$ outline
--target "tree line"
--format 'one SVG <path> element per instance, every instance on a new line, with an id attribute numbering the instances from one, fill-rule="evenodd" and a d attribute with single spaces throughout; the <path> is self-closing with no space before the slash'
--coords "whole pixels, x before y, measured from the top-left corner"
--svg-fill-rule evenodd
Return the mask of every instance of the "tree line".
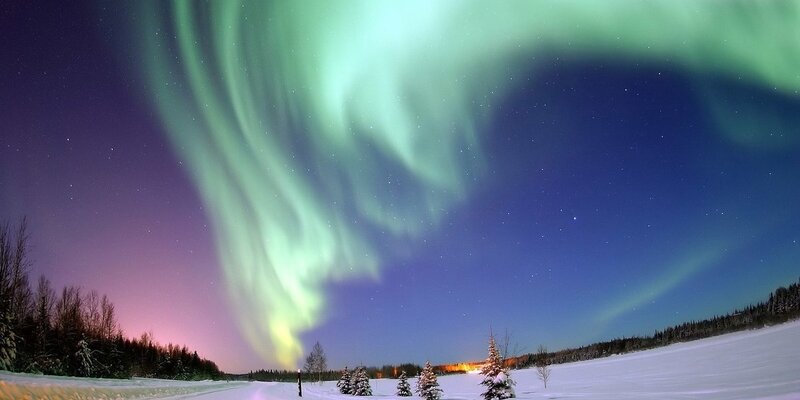
<path id="1" fill-rule="evenodd" d="M 243 374 L 225 374 L 225 378 L 229 380 L 241 380 L 275 382 L 297 382 L 297 371 L 273 369 L 262 369 Z M 381 367 L 363 367 L 366 374 L 370 379 L 393 378 L 398 378 L 404 370 L 409 376 L 415 376 L 422 372 L 423 368 L 417 364 L 409 363 L 394 365 L 385 365 Z M 302 380 L 305 382 L 311 382 L 320 380 L 325 381 L 331 381 L 338 380 L 341 376 L 342 370 L 325 370 L 323 371 L 315 371 L 311 374 L 307 373 L 302 374 Z"/>
<path id="2" fill-rule="evenodd" d="M 15 229 L 7 222 L 0 225 L 0 369 L 19 372 L 91 377 L 126 378 L 133 376 L 175 379 L 211 379 L 220 377 L 220 371 L 213 362 L 199 357 L 196 352 L 190 352 L 185 346 L 161 345 L 155 342 L 152 333 L 143 333 L 139 339 L 125 338 L 117 322 L 114 305 L 106 295 L 99 295 L 95 290 L 85 291 L 77 286 L 65 286 L 58 295 L 45 275 L 40 277 L 33 290 L 29 281 L 28 239 L 27 224 L 24 218 Z"/>
<path id="3" fill-rule="evenodd" d="M 554 352 L 540 352 L 506 360 L 507 365 L 517 365 L 522 368 L 545 364 L 556 364 L 587 360 L 635 351 L 651 349 L 676 343 L 695 340 L 743 330 L 760 328 L 785 322 L 800 317 L 800 280 L 785 287 L 778 287 L 766 300 L 728 314 L 698 321 L 691 321 L 656 331 L 651 336 L 619 338 L 572 349 L 567 349 Z"/>

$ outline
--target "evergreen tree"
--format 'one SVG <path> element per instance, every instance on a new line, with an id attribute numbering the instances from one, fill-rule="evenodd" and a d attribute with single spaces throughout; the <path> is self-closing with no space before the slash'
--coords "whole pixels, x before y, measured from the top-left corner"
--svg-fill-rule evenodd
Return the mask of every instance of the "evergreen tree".
<path id="1" fill-rule="evenodd" d="M 182 361 L 179 357 L 175 364 L 175 377 L 172 379 L 182 380 L 186 380 L 187 376 L 186 375 L 186 371 Z"/>
<path id="2" fill-rule="evenodd" d="M 85 339 L 81 339 L 78 343 L 78 350 L 75 354 L 79 364 L 79 368 L 78 372 L 80 377 L 81 376 L 87 377 L 91 376 L 94 370 L 94 364 L 93 353 Z"/>
<path id="3" fill-rule="evenodd" d="M 350 389 L 349 394 L 355 394 L 355 392 L 358 382 L 358 375 L 359 369 L 362 367 L 358 367 L 353 370 L 350 375 L 350 379 L 349 386 Z"/>
<path id="4" fill-rule="evenodd" d="M 367 373 L 365 367 L 360 367 L 356 373 L 356 384 L 354 389 L 353 394 L 357 396 L 372 396 L 372 392 Z"/>
<path id="5" fill-rule="evenodd" d="M 439 400 L 441 397 L 443 392 L 438 383 L 437 378 L 429 361 L 427 361 L 421 373 L 417 383 L 417 389 L 419 396 L 427 400 Z"/>
<path id="6" fill-rule="evenodd" d="M 37 290 L 35 307 L 36 313 L 34 317 L 35 331 L 35 339 L 34 343 L 36 358 L 47 357 L 48 339 L 52 327 L 50 321 L 55 296 L 53 290 L 50 286 L 50 283 L 43 274 L 39 279 Z"/>
<path id="7" fill-rule="evenodd" d="M 513 389 L 514 381 L 510 379 L 507 368 L 504 367 L 498 351 L 496 345 L 493 335 L 490 335 L 489 346 L 489 354 L 486 362 L 481 369 L 481 374 L 485 376 L 481 384 L 487 387 L 487 391 L 481 394 L 485 400 L 492 400 L 497 399 L 499 400 L 516 397 Z"/>
<path id="8" fill-rule="evenodd" d="M 29 310 L 30 292 L 27 277 L 27 269 L 29 265 L 27 258 L 27 242 L 28 238 L 27 229 L 27 221 L 24 217 L 15 233 L 7 222 L 0 223 L 0 369 L 9 370 L 19 370 L 17 364 L 24 362 L 24 350 L 25 339 L 21 328 Z"/>
<path id="9" fill-rule="evenodd" d="M 345 394 L 352 394 L 351 378 L 352 380 L 351 374 L 347 367 L 346 367 L 340 379 L 337 383 L 337 387 L 339 388 L 340 393 Z"/>
<path id="10" fill-rule="evenodd" d="M 16 358 L 16 341 L 17 337 L 11 327 L 12 326 L 11 322 L 10 313 L 7 312 L 0 316 L 0 370 L 11 370 Z"/>
<path id="11" fill-rule="evenodd" d="M 124 361 L 125 355 L 121 348 L 124 344 L 121 332 L 119 332 L 117 337 L 113 339 L 109 346 L 108 354 L 109 376 L 116 378 L 130 378 L 130 373 L 128 367 Z"/>
<path id="12" fill-rule="evenodd" d="M 397 396 L 406 397 L 412 396 L 411 387 L 407 380 L 406 372 L 402 370 L 401 376 L 400 374 L 399 381 L 397 387 Z"/>

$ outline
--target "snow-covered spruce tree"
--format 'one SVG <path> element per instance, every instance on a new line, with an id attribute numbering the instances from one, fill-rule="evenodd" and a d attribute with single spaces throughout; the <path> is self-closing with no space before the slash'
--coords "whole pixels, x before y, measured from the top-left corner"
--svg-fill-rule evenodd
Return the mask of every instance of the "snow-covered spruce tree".
<path id="1" fill-rule="evenodd" d="M 11 370 L 16 358 L 16 341 L 17 337 L 11 327 L 12 327 L 10 312 L 6 312 L 0 315 L 0 370 Z"/>
<path id="2" fill-rule="evenodd" d="M 89 377 L 91 376 L 94 369 L 94 361 L 92 355 L 93 351 L 89 347 L 88 343 L 84 338 L 77 343 L 78 351 L 74 354 L 79 362 L 79 372 L 80 376 Z"/>
<path id="3" fill-rule="evenodd" d="M 412 396 L 411 387 L 407 380 L 407 376 L 405 371 L 403 371 L 399 377 L 399 381 L 397 387 L 397 396 L 406 397 Z"/>
<path id="4" fill-rule="evenodd" d="M 427 361 L 420 375 L 418 382 L 418 394 L 423 398 L 427 400 L 439 400 L 441 397 L 443 392 L 438 383 L 437 378 L 429 361 Z"/>
<path id="5" fill-rule="evenodd" d="M 421 372 L 420 370 L 415 383 L 414 393 L 420 394 L 422 389 L 423 384 L 424 386 L 423 376 Z"/>
<path id="6" fill-rule="evenodd" d="M 372 392 L 367 373 L 365 367 L 360 367 L 356 373 L 356 384 L 353 390 L 353 394 L 356 396 L 372 396 Z"/>
<path id="7" fill-rule="evenodd" d="M 356 367 L 351 371 L 350 376 L 350 390 L 349 394 L 355 394 L 355 390 L 358 382 L 358 372 L 360 367 Z"/>
<path id="8" fill-rule="evenodd" d="M 482 393 L 482 397 L 486 400 L 492 400 L 496 399 L 501 400 L 515 397 L 515 393 L 513 387 L 515 383 L 509 376 L 508 369 L 504 367 L 498 351 L 496 345 L 493 335 L 490 335 L 489 346 L 489 354 L 486 362 L 481 369 L 481 374 L 485 376 L 481 384 L 487 387 L 486 392 Z"/>
<path id="9" fill-rule="evenodd" d="M 352 377 L 350 372 L 346 366 L 340 379 L 337 383 L 337 387 L 339 388 L 340 393 L 345 394 L 352 394 L 351 381 Z"/>

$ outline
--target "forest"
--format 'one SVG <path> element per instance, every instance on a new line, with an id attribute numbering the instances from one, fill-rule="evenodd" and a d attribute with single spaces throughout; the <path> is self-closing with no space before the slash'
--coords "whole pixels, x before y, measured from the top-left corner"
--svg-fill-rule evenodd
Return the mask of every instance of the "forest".
<path id="1" fill-rule="evenodd" d="M 29 262 L 27 222 L 23 219 L 15 229 L 8 223 L 0 224 L 0 370 L 42 374 L 90 377 L 127 378 L 132 376 L 188 380 L 213 379 L 221 376 L 219 369 L 213 362 L 202 358 L 185 347 L 171 344 L 161 345 L 155 342 L 152 333 L 146 332 L 136 339 L 125 338 L 117 322 L 114 305 L 107 296 L 75 286 L 64 287 L 58 294 L 45 276 L 40 276 L 32 289 L 28 276 Z"/>

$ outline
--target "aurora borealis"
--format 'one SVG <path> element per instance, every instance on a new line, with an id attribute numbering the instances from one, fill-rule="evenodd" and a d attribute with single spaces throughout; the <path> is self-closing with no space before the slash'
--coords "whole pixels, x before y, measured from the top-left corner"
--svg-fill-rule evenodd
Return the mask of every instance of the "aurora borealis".
<path id="1" fill-rule="evenodd" d="M 0 99 L 37 98 L 4 111 L 3 176 L 5 217 L 30 215 L 45 271 L 60 270 L 60 253 L 82 254 L 70 267 L 92 277 L 113 299 L 148 289 L 146 281 L 122 290 L 113 284 L 113 264 L 103 274 L 91 248 L 44 243 L 56 236 L 84 237 L 99 225 L 116 232 L 185 214 L 209 223 L 176 219 L 167 236 L 206 250 L 185 259 L 163 239 L 105 243 L 121 251 L 98 258 L 109 264 L 131 252 L 178 260 L 192 285 L 219 272 L 225 289 L 180 290 L 181 310 L 203 315 L 189 299 L 211 296 L 215 303 L 209 320 L 234 321 L 246 346 L 237 343 L 234 355 L 220 355 L 223 369 L 246 370 L 264 365 L 294 368 L 307 349 L 302 344 L 319 340 L 337 364 L 466 360 L 479 354 L 488 326 L 507 327 L 531 350 L 541 341 L 552 347 L 582 344 L 603 337 L 646 333 L 667 324 L 723 312 L 757 299 L 777 284 L 797 277 L 798 235 L 798 113 L 800 109 L 800 2 L 592 1 L 508 2 L 186 2 L 72 9 L 84 31 L 103 39 L 70 50 L 9 28 L 7 36 L 33 41 L 4 72 L 17 77 Z M 89 193 L 113 181 L 120 191 L 160 185 L 159 180 L 182 183 L 161 190 L 168 203 L 96 199 L 92 213 L 76 227 L 80 207 L 63 203 L 63 183 L 77 177 Z M 23 75 L 38 54 L 52 54 L 52 68 L 78 89 L 99 81 L 88 99 L 57 84 L 41 89 L 35 75 Z M 92 157 L 130 148 L 118 175 L 107 176 Z M 77 136 L 103 150 L 85 148 L 53 165 L 49 155 Z M 90 121 L 96 113 L 132 122 L 126 128 Z M 193 344 L 189 331 L 219 329 L 196 323 L 173 338 Z M 489 282 L 507 296 L 502 302 L 485 294 Z M 150 274 L 181 269 L 156 262 Z M 74 72 L 88 65 L 103 65 L 85 74 Z M 43 6 L 17 12 L 36 16 Z M 434 302 L 438 317 L 424 315 Z M 259 357 L 240 360 L 251 348 Z M 32 122 L 44 117 L 68 123 Z"/>

